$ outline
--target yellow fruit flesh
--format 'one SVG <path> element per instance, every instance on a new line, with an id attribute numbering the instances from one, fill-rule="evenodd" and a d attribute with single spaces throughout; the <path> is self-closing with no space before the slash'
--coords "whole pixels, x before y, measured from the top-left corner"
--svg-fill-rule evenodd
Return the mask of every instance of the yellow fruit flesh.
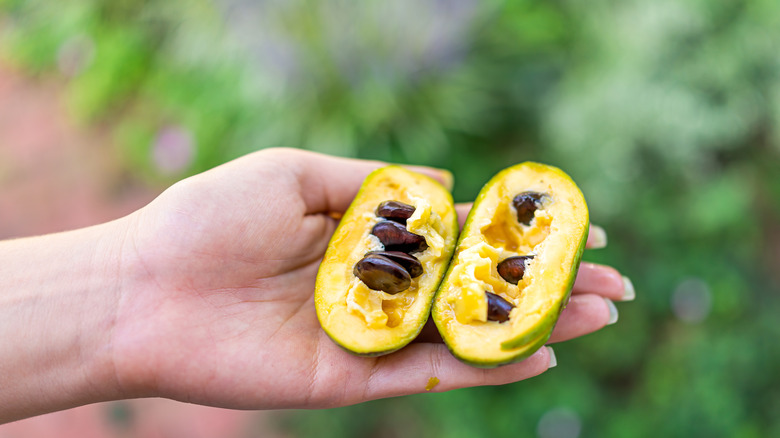
<path id="1" fill-rule="evenodd" d="M 429 391 L 436 387 L 440 381 L 437 377 L 430 377 L 425 387 L 425 391 Z"/>
<path id="2" fill-rule="evenodd" d="M 441 286 L 434 305 L 435 320 L 443 336 L 455 355 L 467 361 L 477 363 L 504 363 L 540 347 L 550 332 L 569 288 L 571 269 L 576 269 L 578 250 L 588 225 L 587 208 L 580 192 L 566 175 L 556 169 L 527 162 L 519 172 L 517 166 L 499 174 L 480 195 L 470 216 L 448 274 Z M 546 194 L 529 227 L 519 223 L 511 203 L 515 195 L 528 191 Z M 507 282 L 497 273 L 497 264 L 504 259 L 518 255 L 534 255 L 534 259 L 527 263 L 523 279 L 516 285 Z M 515 305 L 506 323 L 487 321 L 487 303 L 485 291 L 497 294 Z"/>
<path id="3" fill-rule="evenodd" d="M 457 221 L 450 194 L 436 182 L 425 176 L 397 167 L 386 167 L 370 175 L 334 234 L 318 273 L 315 300 L 321 325 L 335 341 L 349 350 L 359 353 L 377 353 L 399 348 L 412 339 L 419 331 L 426 318 L 434 291 L 440 280 L 449 260 L 457 233 Z M 416 206 L 415 214 L 407 221 L 407 230 L 425 237 L 429 249 L 413 254 L 423 264 L 423 274 L 412 280 L 411 288 L 394 295 L 370 289 L 353 275 L 353 267 L 368 251 L 384 249 L 378 239 L 370 234 L 372 228 L 379 221 L 374 212 L 380 202 L 394 200 Z"/>

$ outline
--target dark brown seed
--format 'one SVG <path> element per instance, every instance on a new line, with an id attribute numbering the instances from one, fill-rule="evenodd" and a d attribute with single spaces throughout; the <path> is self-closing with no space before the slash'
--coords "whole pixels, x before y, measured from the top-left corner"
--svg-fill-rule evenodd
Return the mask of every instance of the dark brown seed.
<path id="1" fill-rule="evenodd" d="M 381 255 L 403 266 L 410 275 L 412 279 L 420 276 L 423 272 L 423 266 L 415 256 L 398 251 L 373 251 L 366 254 L 367 255 Z"/>
<path id="2" fill-rule="evenodd" d="M 411 279 L 410 275 L 403 266 L 381 255 L 368 255 L 355 264 L 352 273 L 371 289 L 383 291 L 391 294 L 395 294 L 408 289 L 411 284 Z"/>
<path id="3" fill-rule="evenodd" d="M 386 201 L 381 203 L 380 203 L 375 212 L 377 216 L 403 224 L 406 224 L 407 220 L 415 211 L 415 207 L 407 204 L 396 201 Z"/>
<path id="4" fill-rule="evenodd" d="M 512 203 L 516 210 L 518 221 L 526 225 L 530 225 L 531 220 L 534 218 L 534 214 L 537 209 L 541 207 L 541 202 L 542 194 L 534 192 L 524 192 L 515 196 Z"/>
<path id="5" fill-rule="evenodd" d="M 523 278 L 525 271 L 527 262 L 535 257 L 532 255 L 527 256 L 520 256 L 510 257 L 498 263 L 497 270 L 500 276 L 506 281 L 516 285 Z"/>
<path id="6" fill-rule="evenodd" d="M 406 230 L 405 226 L 392 221 L 381 221 L 374 226 L 371 232 L 374 235 L 381 241 L 384 246 L 386 251 L 399 251 L 407 253 L 423 251 L 428 248 L 428 246 L 423 236 L 414 234 Z"/>
<path id="7" fill-rule="evenodd" d="M 509 320 L 509 315 L 511 311 L 515 306 L 500 296 L 486 291 L 488 306 L 488 312 L 487 319 L 490 321 L 495 321 L 502 323 Z"/>

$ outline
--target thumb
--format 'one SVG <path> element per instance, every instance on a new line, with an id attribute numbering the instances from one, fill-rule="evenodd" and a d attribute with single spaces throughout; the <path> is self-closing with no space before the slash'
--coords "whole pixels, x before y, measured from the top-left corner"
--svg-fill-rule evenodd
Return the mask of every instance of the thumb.
<path id="1" fill-rule="evenodd" d="M 320 213 L 343 213 L 349 206 L 359 189 L 365 177 L 375 169 L 388 165 L 386 162 L 336 157 L 303 150 L 281 148 L 264 151 L 293 172 L 300 185 L 301 195 L 305 202 L 307 214 Z M 452 187 L 453 178 L 451 173 L 446 170 L 422 166 L 403 166 L 411 170 L 426 175 L 436 180 L 449 189 Z"/>

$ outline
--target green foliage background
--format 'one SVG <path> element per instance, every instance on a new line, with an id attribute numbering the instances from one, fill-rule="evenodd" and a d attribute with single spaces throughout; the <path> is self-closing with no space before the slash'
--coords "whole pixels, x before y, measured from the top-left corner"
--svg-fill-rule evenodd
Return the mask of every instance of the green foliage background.
<path id="1" fill-rule="evenodd" d="M 609 230 L 610 247 L 586 254 L 586 259 L 614 265 L 634 280 L 637 301 L 620 305 L 620 322 L 596 334 L 556 346 L 560 365 L 541 377 L 511 385 L 405 397 L 334 410 L 280 413 L 278 426 L 293 435 L 333 437 L 397 436 L 780 437 L 780 323 L 780 299 L 780 3 L 775 0 L 590 0 L 536 0 L 262 1 L 73 0 L 66 2 L 0 0 L 0 54 L 32 74 L 63 76 L 73 116 L 87 123 L 110 123 L 129 166 L 154 183 L 164 183 L 203 170 L 250 151 L 271 146 L 292 146 L 336 154 L 447 167 L 456 175 L 455 199 L 466 202 L 498 170 L 529 158 L 557 165 L 571 174 L 586 194 L 594 221 Z M 195 138 L 195 156 L 188 167 L 175 175 L 161 173 L 151 156 L 156 134 L 170 124 L 183 128 Z M 575 420 L 571 428 L 543 428 L 539 419 L 560 416 Z M 680 317 L 679 305 L 702 313 L 699 320 Z"/>

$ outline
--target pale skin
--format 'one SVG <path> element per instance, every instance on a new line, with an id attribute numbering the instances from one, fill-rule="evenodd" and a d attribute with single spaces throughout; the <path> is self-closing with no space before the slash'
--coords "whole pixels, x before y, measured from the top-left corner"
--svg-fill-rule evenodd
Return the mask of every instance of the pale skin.
<path id="1" fill-rule="evenodd" d="M 175 184 L 147 206 L 126 217 L 108 223 L 69 232 L 0 242 L 0 423 L 101 401 L 154 396 L 214 406 L 245 409 L 322 408 L 349 405 L 379 398 L 424 392 L 430 376 L 441 380 L 433 391 L 515 382 L 543 373 L 550 365 L 550 352 L 544 348 L 523 362 L 488 370 L 470 367 L 453 358 L 428 325 L 416 342 L 393 354 L 376 358 L 354 356 L 337 347 L 320 328 L 314 309 L 313 292 L 318 263 L 339 220 L 333 218 L 344 212 L 367 174 L 384 163 L 338 158 L 289 149 L 271 149 L 251 154 Z M 583 263 L 573 290 L 573 298 L 557 323 L 551 343 L 574 338 L 601 329 L 610 319 L 606 298 L 619 301 L 624 295 L 623 277 L 611 267 Z M 414 168 L 446 183 L 452 181 L 447 173 L 428 168 Z M 458 205 L 462 223 L 470 206 Z"/>

